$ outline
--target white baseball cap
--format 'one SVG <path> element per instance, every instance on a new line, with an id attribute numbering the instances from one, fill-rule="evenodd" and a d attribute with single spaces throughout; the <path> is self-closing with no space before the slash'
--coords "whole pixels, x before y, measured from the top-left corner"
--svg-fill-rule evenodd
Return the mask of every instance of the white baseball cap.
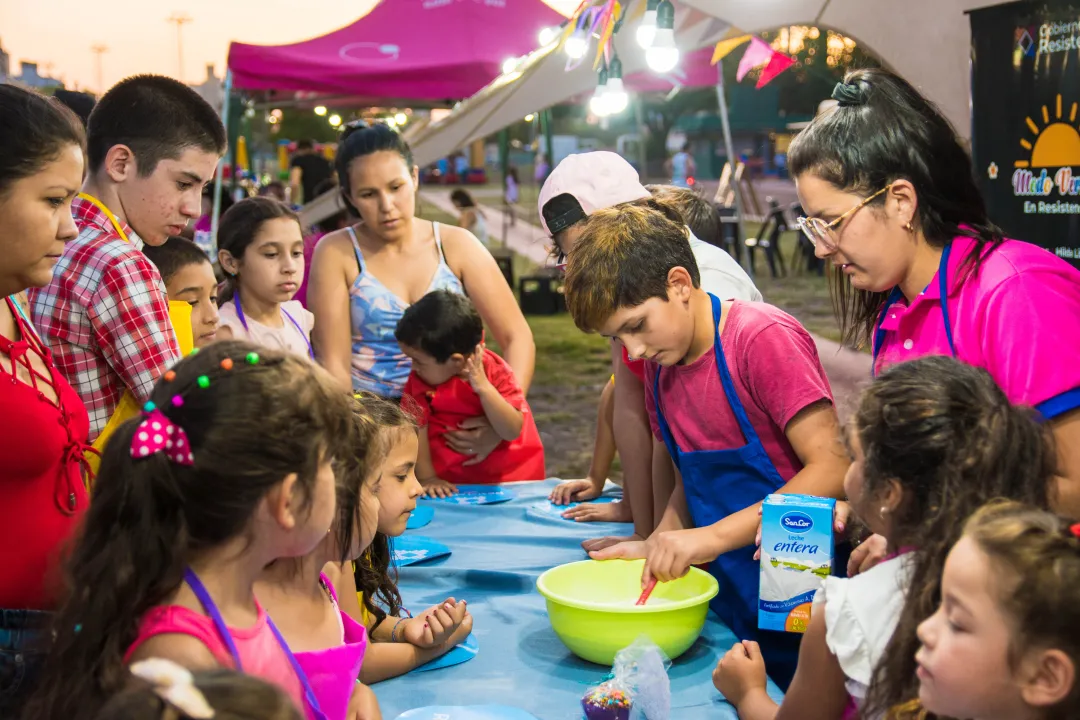
<path id="1" fill-rule="evenodd" d="M 597 211 L 624 203 L 652 197 L 640 181 L 638 173 L 621 155 L 606 151 L 597 151 L 570 155 L 563 159 L 548 177 L 539 193 L 538 206 L 541 222 L 548 235 L 554 235 Z"/>

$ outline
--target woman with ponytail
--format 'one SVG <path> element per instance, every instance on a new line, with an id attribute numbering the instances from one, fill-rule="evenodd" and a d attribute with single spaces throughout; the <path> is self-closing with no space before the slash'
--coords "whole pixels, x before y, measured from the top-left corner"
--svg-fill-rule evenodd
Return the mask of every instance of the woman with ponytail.
<path id="1" fill-rule="evenodd" d="M 1055 434 L 1060 472 L 1053 503 L 1060 513 L 1080 518 L 1080 311 L 1080 271 L 1049 252 L 1031 244 L 1005 238 L 990 220 L 976 182 L 971 160 L 946 118 L 907 82 L 881 69 L 851 71 L 833 93 L 838 107 L 819 116 L 793 141 L 788 158 L 805 214 L 798 222 L 820 257 L 832 260 L 830 288 L 844 340 L 854 346 L 872 346 L 876 374 L 897 363 L 929 355 L 946 355 L 987 370 L 1012 403 L 1034 407 Z"/>
<path id="2" fill-rule="evenodd" d="M 281 687 L 311 719 L 323 716 L 293 655 L 255 598 L 253 586 L 267 565 L 280 558 L 305 556 L 324 539 L 335 521 L 335 461 L 351 451 L 351 412 L 348 400 L 327 373 L 303 358 L 238 341 L 221 341 L 183 360 L 159 380 L 141 415 L 126 422 L 107 443 L 92 503 L 68 566 L 68 594 L 54 625 L 55 647 L 46 664 L 44 679 L 25 716 L 39 720 L 79 720 L 92 717 L 128 680 L 127 663 L 153 657 L 168 659 L 194 670 L 225 667 L 257 676 Z"/>

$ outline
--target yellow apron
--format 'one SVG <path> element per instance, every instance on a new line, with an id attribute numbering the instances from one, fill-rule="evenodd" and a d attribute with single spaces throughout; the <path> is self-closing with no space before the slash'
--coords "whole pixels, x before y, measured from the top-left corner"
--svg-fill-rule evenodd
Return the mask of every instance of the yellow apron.
<path id="1" fill-rule="evenodd" d="M 127 420 L 138 415 L 142 409 L 130 390 L 125 390 L 105 427 L 92 444 L 92 450 L 87 452 L 85 458 L 95 476 L 100 466 L 100 454 L 103 450 L 109 437 Z M 193 334 L 191 320 L 192 308 L 189 303 L 182 301 L 169 301 L 169 315 L 171 325 L 182 355 L 187 355 L 193 348 Z M 114 214 L 97 199 L 85 193 L 80 193 L 78 197 L 93 205 L 108 218 L 118 236 L 125 242 L 130 242 L 121 224 Z"/>

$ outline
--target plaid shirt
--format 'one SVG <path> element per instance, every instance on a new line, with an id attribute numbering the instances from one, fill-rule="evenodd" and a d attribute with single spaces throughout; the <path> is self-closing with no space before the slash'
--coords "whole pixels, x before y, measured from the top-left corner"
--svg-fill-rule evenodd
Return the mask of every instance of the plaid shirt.
<path id="1" fill-rule="evenodd" d="M 124 242 L 107 216 L 91 203 L 77 197 L 71 206 L 80 235 L 67 245 L 48 286 L 30 291 L 33 321 L 50 346 L 55 364 L 83 400 L 90 417 L 90 442 L 103 430 L 127 388 L 140 403 L 147 400 L 161 372 L 180 358 L 180 351 L 171 326 L 165 286 L 157 269 L 141 251 L 142 241 L 125 225 L 123 229 L 130 242 Z"/>

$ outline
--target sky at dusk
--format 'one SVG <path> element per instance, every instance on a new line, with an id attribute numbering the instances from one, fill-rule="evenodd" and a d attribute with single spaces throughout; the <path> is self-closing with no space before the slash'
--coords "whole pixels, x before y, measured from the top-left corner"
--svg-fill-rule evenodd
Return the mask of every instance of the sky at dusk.
<path id="1" fill-rule="evenodd" d="M 192 84 L 205 79 L 207 63 L 215 63 L 219 77 L 223 74 L 229 42 L 234 40 L 259 44 L 282 44 L 319 36 L 353 21 L 374 7 L 376 0 L 171 0 L 52 0 L 46 3 L 33 3 L 22 0 L 0 0 L 0 46 L 11 55 L 13 75 L 22 60 L 39 63 L 41 72 L 61 78 L 68 86 L 98 92 L 94 44 L 109 47 L 102 57 L 102 80 L 106 88 L 128 75 L 143 72 L 170 75 Z M 193 21 L 183 26 L 183 72 L 181 77 L 177 48 L 177 28 L 167 20 L 176 13 L 190 17 Z M 568 15 L 577 5 L 579 0 L 544 0 L 547 4 Z"/>

